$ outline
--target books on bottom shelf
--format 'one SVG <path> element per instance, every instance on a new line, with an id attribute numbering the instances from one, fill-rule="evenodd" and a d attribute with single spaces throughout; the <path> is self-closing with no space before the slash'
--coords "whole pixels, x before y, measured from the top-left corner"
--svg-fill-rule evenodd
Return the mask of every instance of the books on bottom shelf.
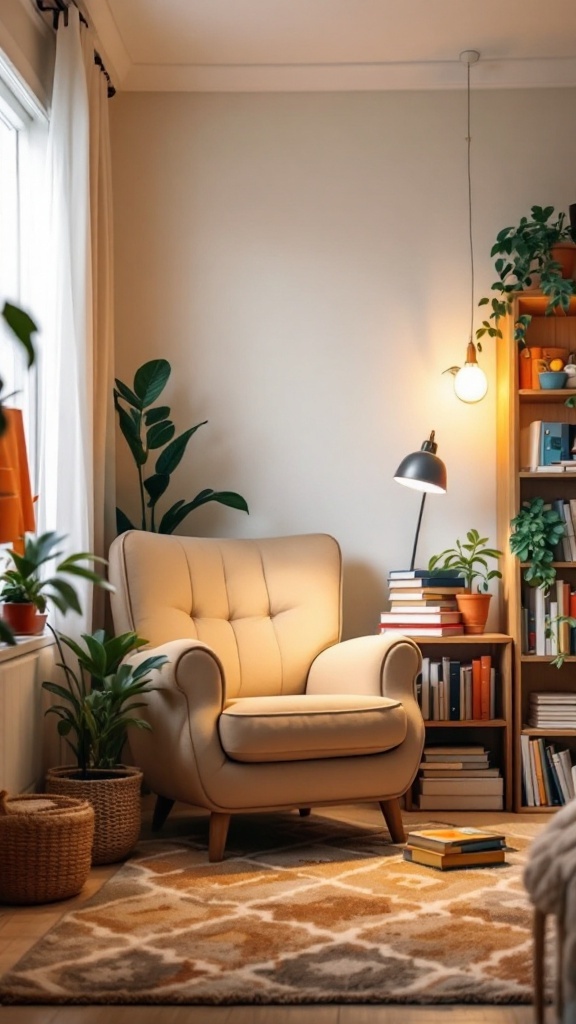
<path id="1" fill-rule="evenodd" d="M 418 699 L 424 720 L 432 721 L 456 720 L 465 721 L 484 721 L 493 720 L 496 716 L 496 701 L 497 679 L 491 655 L 483 655 L 466 662 L 446 656 L 436 659 L 429 656 L 423 656 L 421 672 L 417 684 Z"/>
<path id="2" fill-rule="evenodd" d="M 520 738 L 521 748 L 523 794 L 525 806 L 559 806 L 568 803 L 576 794 L 576 766 L 572 764 L 570 749 L 557 749 L 556 744 L 547 741 L 541 737 L 531 737 L 523 732 Z"/>
<path id="3" fill-rule="evenodd" d="M 458 746 L 432 746 L 424 748 L 418 779 L 418 804 L 420 809 L 503 809 L 504 781 L 498 768 L 490 766 L 490 753 L 482 745 L 467 745 Z"/>
<path id="4" fill-rule="evenodd" d="M 505 862 L 505 838 L 502 834 L 489 832 L 474 828 L 454 828 L 446 828 L 415 830 L 408 833 L 406 846 L 403 856 L 407 861 L 444 870 L 455 868 L 486 866 Z"/>

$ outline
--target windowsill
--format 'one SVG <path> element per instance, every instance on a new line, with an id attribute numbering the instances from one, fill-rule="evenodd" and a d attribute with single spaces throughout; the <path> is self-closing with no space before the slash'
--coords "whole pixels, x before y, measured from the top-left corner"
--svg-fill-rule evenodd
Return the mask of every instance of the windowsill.
<path id="1" fill-rule="evenodd" d="M 0 664 L 14 659 L 23 655 L 29 654 L 46 647 L 54 644 L 54 639 L 50 633 L 46 632 L 35 636 L 23 636 L 17 639 L 16 645 L 0 644 Z"/>

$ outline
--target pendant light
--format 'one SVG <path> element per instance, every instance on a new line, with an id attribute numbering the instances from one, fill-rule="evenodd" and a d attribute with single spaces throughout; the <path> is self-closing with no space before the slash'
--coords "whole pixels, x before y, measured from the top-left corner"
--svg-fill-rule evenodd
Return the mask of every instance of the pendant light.
<path id="1" fill-rule="evenodd" d="M 461 368 L 451 367 L 449 371 L 454 374 L 454 389 L 457 396 L 461 401 L 472 404 L 481 401 L 486 394 L 488 386 L 486 375 L 478 364 L 476 346 L 473 339 L 474 309 L 474 260 L 472 218 L 472 196 L 470 151 L 471 147 L 470 110 L 470 71 L 471 65 L 477 62 L 480 56 L 479 52 L 474 50 L 465 50 L 460 55 L 460 60 L 467 65 L 467 167 L 468 189 L 468 209 L 471 285 L 471 300 L 470 333 L 465 362 Z"/>

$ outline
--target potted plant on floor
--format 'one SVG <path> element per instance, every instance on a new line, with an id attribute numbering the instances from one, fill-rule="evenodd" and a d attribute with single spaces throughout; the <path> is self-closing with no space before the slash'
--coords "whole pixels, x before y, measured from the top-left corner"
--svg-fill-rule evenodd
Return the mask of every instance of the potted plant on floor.
<path id="1" fill-rule="evenodd" d="M 49 769 L 46 779 L 47 792 L 88 799 L 95 809 L 95 830 L 92 860 L 94 864 L 113 863 L 126 857 L 138 839 L 140 828 L 140 794 L 142 773 L 139 769 L 121 764 L 128 728 L 150 729 L 149 722 L 133 716 L 132 712 L 144 704 L 138 698 L 151 690 L 149 673 L 167 662 L 166 656 L 151 656 L 134 667 L 123 662 L 127 655 L 146 645 L 147 641 L 132 632 L 108 638 L 103 630 L 83 635 L 81 644 L 53 630 L 66 685 L 46 680 L 41 686 L 63 702 L 52 706 L 45 713 L 58 716 L 58 731 L 74 753 L 76 765 Z M 65 647 L 76 658 L 76 668 L 66 658 Z"/>
<path id="2" fill-rule="evenodd" d="M 51 602 L 64 614 L 71 609 L 79 613 L 81 609 L 77 592 L 70 579 L 81 578 L 106 589 L 113 589 L 108 582 L 86 564 L 96 562 L 105 563 L 105 559 L 86 552 L 72 554 L 59 561 L 52 576 L 42 577 L 43 567 L 49 562 L 60 557 L 63 553 L 60 547 L 65 538 L 52 530 L 37 537 L 31 534 L 26 535 L 23 555 L 11 549 L 6 552 L 11 565 L 0 574 L 2 610 L 2 617 L 16 635 L 33 635 L 43 631 L 46 620 L 47 602 Z"/>
<path id="3" fill-rule="evenodd" d="M 500 550 L 488 546 L 488 538 L 483 538 L 475 528 L 467 532 L 465 543 L 457 539 L 455 547 L 444 550 L 430 559 L 428 568 L 432 572 L 448 569 L 464 578 L 466 591 L 456 595 L 457 606 L 462 616 L 465 633 L 476 634 L 484 632 L 489 610 L 491 596 L 488 592 L 488 584 L 491 579 L 502 579 L 502 573 L 497 569 L 489 569 L 488 559 L 497 560 L 503 555 Z M 476 580 L 476 592 L 472 589 Z"/>
<path id="4" fill-rule="evenodd" d="M 476 332 L 478 347 L 481 351 L 481 340 L 485 335 L 502 338 L 499 319 L 512 311 L 514 293 L 538 286 L 548 298 L 546 315 L 568 312 L 571 297 L 576 294 L 576 282 L 573 278 L 576 256 L 576 249 L 572 228 L 566 221 L 566 216 L 562 211 L 553 220 L 554 206 L 532 206 L 530 218 L 522 217 L 518 225 L 504 228 L 498 234 L 490 255 L 496 257 L 495 268 L 499 278 L 492 284 L 492 291 L 498 293 L 498 297 L 480 299 L 478 306 L 490 305 L 491 313 Z M 522 314 L 514 326 L 515 338 L 520 348 L 524 348 L 526 332 L 531 321 L 531 314 Z"/>

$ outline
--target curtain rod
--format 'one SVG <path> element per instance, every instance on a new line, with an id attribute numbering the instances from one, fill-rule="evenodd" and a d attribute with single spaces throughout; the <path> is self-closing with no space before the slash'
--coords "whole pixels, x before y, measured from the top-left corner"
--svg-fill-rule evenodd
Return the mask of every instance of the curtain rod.
<path id="1" fill-rule="evenodd" d="M 52 21 L 54 30 L 57 32 L 60 14 L 64 14 L 64 23 L 67 27 L 68 21 L 68 10 L 69 4 L 64 0 L 51 0 L 51 3 L 46 0 L 36 0 L 36 5 L 39 11 L 44 12 L 52 12 Z M 108 85 L 107 94 L 109 99 L 114 96 L 116 91 L 101 56 L 98 51 L 94 50 L 94 62 L 100 69 L 107 81 Z M 89 27 L 87 19 L 74 1 L 70 0 L 78 9 L 80 20 L 86 27 Z"/>

